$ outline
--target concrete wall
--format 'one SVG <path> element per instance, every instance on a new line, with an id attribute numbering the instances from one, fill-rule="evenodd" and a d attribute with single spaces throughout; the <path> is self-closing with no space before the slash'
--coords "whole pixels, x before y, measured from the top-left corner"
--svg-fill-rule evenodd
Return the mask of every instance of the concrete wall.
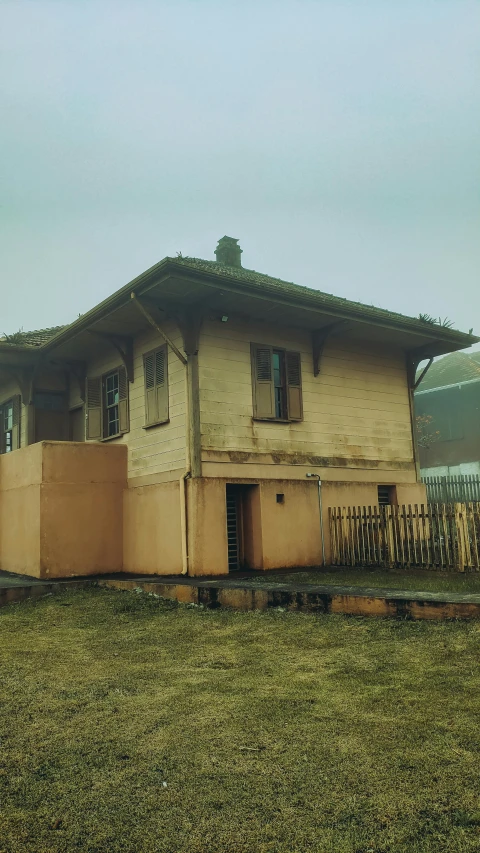
<path id="1" fill-rule="evenodd" d="M 137 573 L 165 575 L 181 573 L 183 566 L 182 543 L 182 514 L 180 481 L 128 488 L 124 491 L 124 555 L 123 560 L 124 570 Z"/>
<path id="2" fill-rule="evenodd" d="M 123 493 L 126 483 L 126 449 L 81 443 L 41 442 L 0 457 L 0 569 L 43 578 L 83 575 L 121 571 L 123 563 Z"/>
<path id="3" fill-rule="evenodd" d="M 226 508 L 226 482 L 248 487 L 244 510 L 246 556 L 248 567 L 261 570 L 303 566 L 312 566 L 321 564 L 321 544 L 317 484 L 306 482 L 276 480 L 255 482 L 242 480 L 235 481 L 222 479 L 203 478 L 189 481 L 189 573 L 196 576 L 228 574 Z M 283 503 L 277 503 L 277 494 L 283 494 Z"/>
<path id="4" fill-rule="evenodd" d="M 0 569 L 36 577 L 41 577 L 40 540 L 40 494 L 42 478 L 42 445 L 33 446 L 0 456 Z"/>

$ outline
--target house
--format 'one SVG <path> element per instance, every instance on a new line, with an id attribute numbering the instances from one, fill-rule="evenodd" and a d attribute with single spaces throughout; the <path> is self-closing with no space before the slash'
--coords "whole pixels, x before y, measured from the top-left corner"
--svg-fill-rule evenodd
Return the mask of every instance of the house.
<path id="1" fill-rule="evenodd" d="M 121 571 L 156 574 L 221 575 L 243 567 L 261 569 L 328 564 L 330 555 L 328 506 L 423 502 L 426 494 L 420 478 L 413 426 L 413 389 L 418 361 L 469 346 L 476 337 L 276 279 L 242 267 L 239 241 L 226 236 L 218 242 L 215 261 L 168 256 L 68 326 L 34 333 L 18 333 L 0 341 L 0 400 L 2 419 L 0 470 L 0 568 L 43 578 Z"/>
<path id="2" fill-rule="evenodd" d="M 424 441 L 420 440 L 419 454 L 422 476 L 438 476 L 480 474 L 480 351 L 467 353 L 456 352 L 435 361 L 415 392 L 415 411 L 420 423 L 424 425 Z"/>

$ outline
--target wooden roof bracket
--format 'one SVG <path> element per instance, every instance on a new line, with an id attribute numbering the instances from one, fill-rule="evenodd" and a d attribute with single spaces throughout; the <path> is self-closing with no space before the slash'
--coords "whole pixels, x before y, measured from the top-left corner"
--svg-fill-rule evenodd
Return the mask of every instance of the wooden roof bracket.
<path id="1" fill-rule="evenodd" d="M 431 366 L 434 357 L 430 355 L 423 347 L 416 350 L 413 350 L 407 353 L 407 372 L 408 386 L 410 390 L 415 391 L 425 376 Z M 418 379 L 416 379 L 416 375 L 419 363 L 428 358 L 429 360 Z"/>
<path id="2" fill-rule="evenodd" d="M 314 376 L 317 377 L 320 372 L 320 363 L 326 341 L 329 336 L 334 330 L 343 325 L 349 321 L 343 320 L 339 320 L 312 332 L 312 344 L 313 368 Z"/>
<path id="3" fill-rule="evenodd" d="M 95 330 L 89 329 L 89 333 L 109 341 L 119 354 L 126 371 L 128 381 L 133 383 L 134 379 L 133 362 L 133 338 L 129 336 L 124 336 L 101 332 Z"/>
<path id="4" fill-rule="evenodd" d="M 36 365 L 32 367 L 21 367 L 17 368 L 13 367 L 5 366 L 6 371 L 12 376 L 16 383 L 20 392 L 23 404 L 27 407 L 33 400 L 33 392 L 36 369 Z"/>
<path id="5" fill-rule="evenodd" d="M 70 372 L 77 381 L 79 390 L 79 396 L 83 403 L 86 399 L 86 388 L 87 366 L 87 362 L 82 360 L 66 359 L 50 359 L 49 363 L 55 367 L 64 368 L 69 376 Z"/>
<path id="6" fill-rule="evenodd" d="M 187 360 L 174 343 L 155 320 L 140 299 L 132 292 L 130 297 L 139 310 L 156 330 L 172 350 L 180 361 L 185 365 L 187 364 Z"/>

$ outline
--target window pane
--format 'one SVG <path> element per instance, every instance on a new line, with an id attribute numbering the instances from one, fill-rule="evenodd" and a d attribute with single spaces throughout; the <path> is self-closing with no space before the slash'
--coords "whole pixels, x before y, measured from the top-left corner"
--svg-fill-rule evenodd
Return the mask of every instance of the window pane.
<path id="1" fill-rule="evenodd" d="M 275 406 L 275 417 L 282 419 L 286 418 L 285 383 L 285 377 L 284 352 L 280 351 L 273 351 L 273 363 Z"/>
<path id="2" fill-rule="evenodd" d="M 13 427 L 13 403 L 9 402 L 4 406 L 4 430 L 11 430 Z"/>
<path id="3" fill-rule="evenodd" d="M 118 373 L 114 373 L 116 374 L 112 374 L 106 378 L 106 403 L 107 407 L 112 406 L 118 404 L 119 400 L 119 378 Z"/>
<path id="4" fill-rule="evenodd" d="M 281 386 L 281 364 L 280 353 L 276 352 L 273 352 L 273 361 L 274 381 L 274 385 L 277 387 Z"/>
<path id="5" fill-rule="evenodd" d="M 5 433 L 5 452 L 9 452 L 12 451 L 12 433 L 13 432 L 9 431 Z"/>
<path id="6" fill-rule="evenodd" d="M 107 409 L 108 427 L 108 436 L 115 435 L 119 433 L 119 424 L 118 409 L 118 405 L 114 405 Z"/>

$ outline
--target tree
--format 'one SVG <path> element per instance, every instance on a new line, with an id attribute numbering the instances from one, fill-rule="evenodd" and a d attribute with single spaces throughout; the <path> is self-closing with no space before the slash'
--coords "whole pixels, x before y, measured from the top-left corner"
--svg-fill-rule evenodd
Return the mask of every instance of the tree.
<path id="1" fill-rule="evenodd" d="M 415 419 L 416 426 L 417 442 L 419 446 L 427 449 L 431 447 L 431 445 L 440 439 L 440 431 L 432 428 L 433 417 L 430 415 L 418 415 Z"/>

